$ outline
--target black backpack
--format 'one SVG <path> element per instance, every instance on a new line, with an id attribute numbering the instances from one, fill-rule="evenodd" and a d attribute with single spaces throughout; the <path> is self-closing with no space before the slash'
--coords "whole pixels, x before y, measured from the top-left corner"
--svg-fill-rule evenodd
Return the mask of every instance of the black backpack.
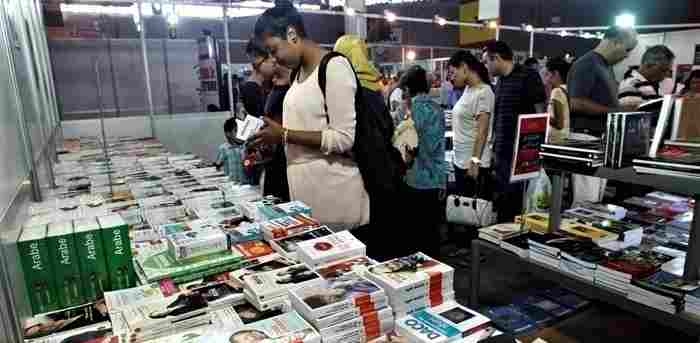
<path id="1" fill-rule="evenodd" d="M 356 79 L 357 89 L 355 96 L 356 122 L 354 144 L 352 150 L 352 158 L 357 164 L 363 179 L 364 186 L 371 198 L 375 195 L 386 195 L 399 192 L 402 182 L 402 177 L 406 172 L 407 168 L 399 152 L 392 144 L 392 138 L 394 131 L 394 125 L 388 110 L 380 94 L 362 86 L 352 65 L 348 59 Z M 336 52 L 329 52 L 320 61 L 318 73 L 318 83 L 325 100 L 326 94 L 326 71 L 329 61 L 334 57 L 346 58 L 343 54 Z M 291 80 L 295 80 L 299 70 L 294 70 Z M 380 101 L 371 101 L 378 95 Z M 327 107 L 326 114 L 328 121 Z"/>

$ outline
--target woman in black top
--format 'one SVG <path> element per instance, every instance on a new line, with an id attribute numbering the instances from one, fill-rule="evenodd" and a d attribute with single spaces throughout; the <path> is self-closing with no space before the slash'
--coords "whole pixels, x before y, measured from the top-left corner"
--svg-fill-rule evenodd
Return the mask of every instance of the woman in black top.
<path id="1" fill-rule="evenodd" d="M 264 195 L 273 195 L 285 201 L 289 201 L 290 199 L 286 168 L 287 163 L 284 146 L 280 144 L 272 147 L 272 153 L 271 160 L 265 164 Z M 272 80 L 272 88 L 267 98 L 264 112 L 266 116 L 282 125 L 284 98 L 290 87 L 290 70 L 276 63 L 274 65 L 274 74 Z"/>

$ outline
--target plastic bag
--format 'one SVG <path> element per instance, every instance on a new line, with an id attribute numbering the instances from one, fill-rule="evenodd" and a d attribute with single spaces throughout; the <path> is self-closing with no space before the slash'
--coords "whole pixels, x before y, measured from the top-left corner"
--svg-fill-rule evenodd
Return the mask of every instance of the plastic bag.
<path id="1" fill-rule="evenodd" d="M 526 209 L 527 213 L 538 212 L 548 212 L 551 202 L 551 183 L 549 178 L 544 169 L 541 169 L 538 177 L 530 181 L 527 190 L 527 198 Z"/>

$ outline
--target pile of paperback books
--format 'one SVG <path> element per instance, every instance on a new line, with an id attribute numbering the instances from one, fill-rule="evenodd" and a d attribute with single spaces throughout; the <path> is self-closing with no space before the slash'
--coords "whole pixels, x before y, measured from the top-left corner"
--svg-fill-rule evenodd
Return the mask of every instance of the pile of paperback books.
<path id="1" fill-rule="evenodd" d="M 396 316 L 400 318 L 408 314 L 428 308 L 440 305 L 455 298 L 454 289 L 454 269 L 422 253 L 415 254 L 381 263 L 368 269 L 367 277 L 384 288 Z"/>

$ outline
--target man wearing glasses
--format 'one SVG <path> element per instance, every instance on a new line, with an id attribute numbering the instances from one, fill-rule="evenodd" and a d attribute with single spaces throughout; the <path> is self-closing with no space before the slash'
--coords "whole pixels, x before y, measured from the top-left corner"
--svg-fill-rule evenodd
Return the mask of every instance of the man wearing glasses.
<path id="1" fill-rule="evenodd" d="M 637 33 L 632 29 L 626 29 L 613 26 L 607 30 L 603 39 L 596 48 L 583 56 L 574 63 L 570 71 L 568 79 L 569 95 L 571 99 L 571 110 L 572 130 L 576 132 L 583 132 L 599 137 L 603 132 L 608 113 L 621 110 L 618 100 L 618 87 L 612 67 L 623 61 L 637 45 Z"/>
<path id="2" fill-rule="evenodd" d="M 658 45 L 648 48 L 642 57 L 641 65 L 638 70 L 631 70 L 628 76 L 621 82 L 618 94 L 619 104 L 626 109 L 635 110 L 639 107 L 639 105 L 650 100 L 661 98 L 663 95 L 660 84 L 663 80 L 672 75 L 672 67 L 674 62 L 675 56 L 669 48 L 663 45 Z"/>

